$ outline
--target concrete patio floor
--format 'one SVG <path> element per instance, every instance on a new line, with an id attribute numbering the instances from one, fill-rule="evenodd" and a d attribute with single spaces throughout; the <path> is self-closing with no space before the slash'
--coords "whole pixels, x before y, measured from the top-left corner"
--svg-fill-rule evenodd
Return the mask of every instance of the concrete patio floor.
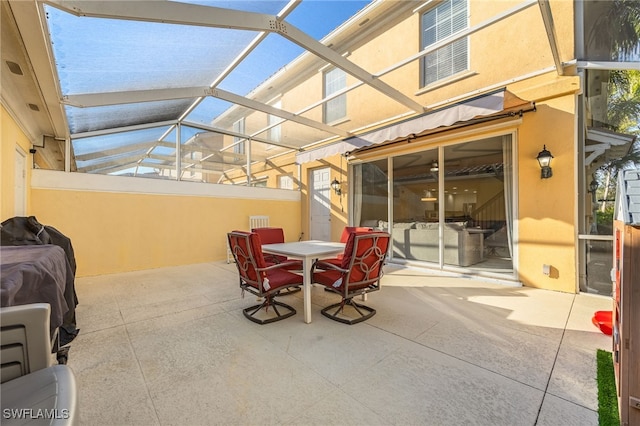
<path id="1" fill-rule="evenodd" d="M 351 326 L 331 321 L 320 314 L 320 309 L 338 299 L 334 295 L 313 287 L 313 323 L 304 324 L 301 293 L 280 299 L 298 309 L 295 316 L 273 324 L 257 325 L 244 318 L 241 309 L 255 303 L 255 297 L 248 294 L 241 298 L 235 265 L 217 262 L 77 279 L 79 336 L 72 342 L 68 365 L 74 370 L 78 385 L 81 425 L 269 425 L 598 425 L 596 371 L 596 348 L 611 350 L 611 338 L 600 333 L 589 320 L 596 310 L 611 310 L 610 298 L 585 294 L 576 295 L 433 275 L 413 269 L 388 268 L 381 291 L 369 295 L 366 304 L 377 309 L 377 315 L 366 322 Z"/>

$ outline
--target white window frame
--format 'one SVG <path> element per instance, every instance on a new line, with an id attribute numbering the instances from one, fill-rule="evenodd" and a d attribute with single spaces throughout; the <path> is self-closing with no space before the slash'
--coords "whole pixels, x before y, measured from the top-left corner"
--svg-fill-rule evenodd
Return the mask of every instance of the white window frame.
<path id="1" fill-rule="evenodd" d="M 346 118 L 347 114 L 346 93 L 329 100 L 324 103 L 323 113 L 324 123 L 332 123 Z M 346 72 L 339 68 L 333 68 L 323 73 L 323 96 L 326 97 L 346 88 L 347 80 Z"/>
<path id="2" fill-rule="evenodd" d="M 269 140 L 277 143 L 281 142 L 281 124 L 278 124 L 269 128 L 267 136 Z M 271 126 L 281 121 L 281 118 L 277 116 L 269 114 L 267 119 L 268 121 L 268 126 Z M 283 101 L 279 100 L 271 104 L 274 108 L 282 109 L 282 102 Z M 267 149 L 274 148 L 271 144 Z"/>
<path id="3" fill-rule="evenodd" d="M 423 13 L 420 19 L 420 45 L 422 50 L 456 33 L 469 27 L 469 0 L 444 0 L 435 6 Z M 424 88 L 469 70 L 469 44 L 468 37 L 463 37 L 448 45 L 426 55 L 420 60 L 420 87 Z M 434 23 L 425 29 L 425 21 L 428 17 Z M 451 10 L 456 10 L 452 16 Z"/>
<path id="4" fill-rule="evenodd" d="M 288 174 L 289 175 L 282 175 L 278 176 L 278 188 L 283 189 L 293 190 L 294 188 L 294 179 L 292 175 Z"/>
<path id="5" fill-rule="evenodd" d="M 243 138 L 236 136 L 234 136 L 233 140 L 234 144 L 233 148 L 233 152 L 239 154 L 245 154 L 246 150 L 245 149 L 245 145 L 246 141 L 240 142 Z M 245 134 L 245 119 L 244 117 L 233 123 L 233 132 L 241 134 Z"/>

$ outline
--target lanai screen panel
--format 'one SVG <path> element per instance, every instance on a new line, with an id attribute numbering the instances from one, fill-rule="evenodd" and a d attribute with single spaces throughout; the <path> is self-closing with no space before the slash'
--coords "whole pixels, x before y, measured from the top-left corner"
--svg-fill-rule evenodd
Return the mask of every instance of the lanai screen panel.
<path id="1" fill-rule="evenodd" d="M 227 66 L 255 36 L 255 32 L 193 26 L 97 18 L 77 17 L 50 7 L 46 7 L 51 32 L 52 46 L 56 62 L 63 96 L 191 87 L 208 86 Z M 89 128 L 102 129 L 128 125 L 132 122 L 157 121 L 156 117 L 177 119 L 194 100 L 188 99 L 170 100 L 132 104 L 123 109 L 116 108 L 105 114 L 101 109 L 83 108 L 68 108 L 67 113 L 72 133 L 84 131 Z"/>
<path id="2" fill-rule="evenodd" d="M 184 20 L 180 24 L 139 20 L 119 19 L 108 5 L 91 7 L 98 15 L 103 11 L 111 17 L 77 16 L 50 3 L 43 6 L 72 145 L 72 155 L 83 156 L 71 161 L 73 170 L 95 173 L 124 173 L 177 177 L 185 167 L 177 159 L 188 162 L 186 168 L 195 169 L 194 162 L 206 168 L 213 162 L 225 170 L 249 160 L 256 161 L 336 135 L 329 132 L 286 120 L 276 125 L 278 114 L 253 110 L 251 106 L 211 96 L 218 88 L 233 96 L 247 96 L 258 86 L 304 52 L 302 47 L 281 35 L 265 32 L 191 25 Z M 184 1 L 180 2 L 279 17 L 317 40 L 321 39 L 364 7 L 370 1 L 349 1 L 336 8 L 333 3 L 308 0 L 293 4 L 288 1 L 236 1 Z M 201 130 L 215 133 L 216 129 L 223 129 L 213 145 L 221 145 L 221 154 L 211 155 L 209 147 L 198 147 L 193 140 Z M 228 159 L 229 144 L 244 137 L 252 138 L 255 149 Z M 228 117 L 246 111 L 242 135 L 230 135 L 223 132 L 238 130 Z M 122 14 L 137 13 L 144 2 L 120 3 Z M 143 135 L 145 126 L 163 122 L 162 131 L 150 138 Z M 201 124 L 205 129 L 189 130 L 183 125 L 179 135 L 175 129 L 183 122 Z M 215 14 L 226 12 L 213 9 L 201 12 Z M 176 152 L 175 143 L 181 144 L 181 152 Z M 255 100 L 270 104 L 271 100 Z"/>
<path id="3" fill-rule="evenodd" d="M 176 120 L 176 116 L 182 113 L 193 101 L 180 99 L 128 104 L 113 105 L 84 108 L 66 106 L 65 110 L 67 115 L 70 131 L 73 134 L 119 128 L 134 125 Z"/>

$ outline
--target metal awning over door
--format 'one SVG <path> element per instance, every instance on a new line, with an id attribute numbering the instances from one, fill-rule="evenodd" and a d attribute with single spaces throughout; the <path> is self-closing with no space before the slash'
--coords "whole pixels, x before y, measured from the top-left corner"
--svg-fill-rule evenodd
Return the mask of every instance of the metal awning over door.
<path id="1" fill-rule="evenodd" d="M 444 128 L 483 117 L 489 117 L 495 115 L 502 117 L 504 113 L 512 113 L 516 111 L 535 110 L 535 105 L 531 102 L 522 100 L 505 89 L 496 91 L 441 108 L 358 136 L 350 138 L 315 149 L 296 154 L 296 163 L 301 164 L 335 155 L 347 153 L 363 147 L 395 141 L 424 135 L 428 131 L 440 128 Z"/>

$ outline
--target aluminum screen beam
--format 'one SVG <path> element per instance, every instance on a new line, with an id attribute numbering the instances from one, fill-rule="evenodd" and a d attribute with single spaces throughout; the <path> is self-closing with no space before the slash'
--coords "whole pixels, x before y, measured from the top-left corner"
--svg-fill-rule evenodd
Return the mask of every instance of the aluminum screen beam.
<path id="1" fill-rule="evenodd" d="M 131 91 L 88 94 L 68 95 L 63 97 L 63 103 L 81 108 L 144 102 L 158 101 L 172 99 L 192 98 L 210 96 L 272 115 L 333 134 L 345 137 L 352 136 L 347 131 L 279 109 L 274 107 L 218 88 L 200 87 L 189 87 L 185 88 L 178 88 Z"/>
<path id="2" fill-rule="evenodd" d="M 538 0 L 549 43 L 558 75 L 564 75 L 564 68 L 560 56 L 558 47 L 556 31 L 550 6 L 548 0 Z"/>

